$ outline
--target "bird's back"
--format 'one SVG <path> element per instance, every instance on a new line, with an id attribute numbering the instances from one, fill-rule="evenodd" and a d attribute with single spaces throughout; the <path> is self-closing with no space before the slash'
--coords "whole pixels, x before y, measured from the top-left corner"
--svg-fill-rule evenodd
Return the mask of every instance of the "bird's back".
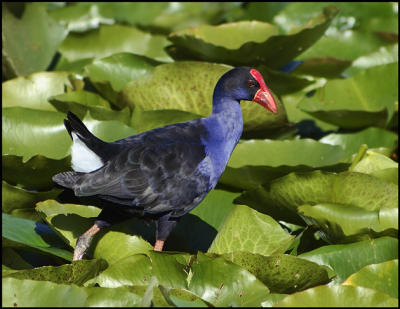
<path id="1" fill-rule="evenodd" d="M 212 171 L 211 163 L 206 153 L 206 148 L 203 142 L 209 134 L 199 118 L 188 122 L 175 124 L 152 130 L 107 144 L 108 149 L 119 150 L 103 166 L 96 170 L 88 173 L 70 172 L 62 173 L 55 176 L 54 180 L 61 185 L 73 189 L 77 196 L 88 196 L 97 195 L 102 198 L 123 205 L 142 208 L 147 213 L 155 214 L 170 211 L 172 216 L 180 216 L 189 211 L 199 203 L 212 188 L 210 181 L 210 175 Z"/>

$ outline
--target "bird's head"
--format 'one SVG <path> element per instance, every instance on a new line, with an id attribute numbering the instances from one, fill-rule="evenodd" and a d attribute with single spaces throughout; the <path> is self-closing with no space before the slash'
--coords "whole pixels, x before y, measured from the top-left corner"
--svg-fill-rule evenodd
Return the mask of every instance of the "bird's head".
<path id="1" fill-rule="evenodd" d="M 216 86 L 214 95 L 221 93 L 227 94 L 236 100 L 245 100 L 257 102 L 265 108 L 274 113 L 277 113 L 277 105 L 260 72 L 255 69 L 248 67 L 237 67 L 227 72 L 221 77 Z"/>

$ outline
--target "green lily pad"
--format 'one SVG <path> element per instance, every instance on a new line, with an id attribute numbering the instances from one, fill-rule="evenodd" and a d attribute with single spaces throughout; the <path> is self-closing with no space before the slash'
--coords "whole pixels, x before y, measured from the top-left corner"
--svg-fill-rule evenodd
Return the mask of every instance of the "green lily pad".
<path id="1" fill-rule="evenodd" d="M 342 285 L 360 286 L 369 288 L 380 291 L 386 293 L 395 298 L 398 298 L 398 259 L 394 260 L 388 261 L 381 263 L 368 265 L 364 267 L 357 272 L 353 274 L 348 278 L 346 280 Z"/>
<path id="2" fill-rule="evenodd" d="M 391 215 L 395 215 L 395 219 L 390 221 L 386 220 L 381 220 L 380 211 L 377 210 L 371 211 L 355 206 L 339 204 L 322 203 L 315 205 L 303 205 L 298 208 L 298 211 L 304 216 L 309 217 L 316 221 L 319 227 L 327 233 L 331 234 L 335 234 L 336 237 L 341 237 L 338 235 L 343 235 L 348 236 L 357 234 L 366 233 L 370 230 L 377 232 L 381 232 L 391 228 L 398 229 L 398 225 L 397 221 L 398 215 L 396 209 L 391 209 Z M 305 220 L 311 223 L 311 221 Z"/>
<path id="3" fill-rule="evenodd" d="M 76 3 L 73 5 L 66 5 L 49 11 L 49 15 L 60 23 L 68 25 L 67 26 L 70 32 L 82 32 L 97 28 L 101 24 L 108 24 L 113 23 L 112 19 L 102 16 L 99 11 L 97 5 L 89 3 Z"/>
<path id="4" fill-rule="evenodd" d="M 72 260 L 72 256 L 71 252 L 60 248 L 63 244 L 57 235 L 46 225 L 40 222 L 19 218 L 3 213 L 2 216 L 2 228 L 3 226 L 2 236 L 6 239 L 18 244 L 22 244 L 39 250 L 52 255 L 58 256 L 66 260 L 70 261 Z"/>
<path id="5" fill-rule="evenodd" d="M 24 77 L 20 77 L 7 81 L 2 84 L 2 97 L 3 109 L 6 107 L 16 107 L 16 106 L 49 111 L 53 111 L 57 110 L 47 101 L 49 97 L 64 93 L 66 87 L 72 88 L 72 84 L 69 78 L 70 72 L 38 72 Z"/>
<path id="6" fill-rule="evenodd" d="M 265 300 L 269 292 L 268 288 L 263 284 L 253 275 L 246 270 L 233 263 L 226 261 L 223 257 L 211 258 L 199 252 L 196 259 L 192 265 L 192 274 L 188 289 L 192 292 L 200 297 L 204 300 L 216 306 L 260 306 L 261 302 Z"/>
<path id="7" fill-rule="evenodd" d="M 304 290 L 311 287 L 324 284 L 329 281 L 328 274 L 324 268 L 312 262 L 289 255 L 281 254 L 267 256 L 241 251 L 237 251 L 222 255 L 223 257 L 243 267 L 253 274 L 267 286 L 272 293 L 292 293 Z"/>
<path id="8" fill-rule="evenodd" d="M 358 307 L 362 306 L 369 307 L 398 307 L 398 300 L 384 293 L 371 289 L 360 287 L 333 285 L 335 286 L 323 286 L 315 287 L 311 289 L 290 295 L 275 304 L 278 307 L 291 307 L 295 306 L 314 307 Z"/>
<path id="9" fill-rule="evenodd" d="M 64 39 L 68 33 L 66 27 L 57 23 L 56 21 L 49 17 L 43 4 L 39 3 L 26 3 L 22 18 L 18 18 L 10 12 L 7 6 L 3 7 L 4 11 L 2 18 L 3 32 L 2 30 L 3 53 L 3 73 L 5 72 L 7 77 L 22 76 L 38 71 L 44 71 L 49 65 L 56 52 L 58 47 Z"/>
<path id="10" fill-rule="evenodd" d="M 90 280 L 84 285 L 91 285 L 97 284 L 101 287 L 114 288 L 123 286 L 146 285 L 148 284 L 152 274 L 151 269 L 151 263 L 149 257 L 143 254 L 136 254 L 134 255 L 127 256 L 124 258 L 120 259 L 115 263 L 112 264 L 105 270 L 100 274 L 91 280 Z"/>
<path id="11" fill-rule="evenodd" d="M 70 167 L 70 156 L 65 157 L 64 159 L 56 160 L 50 159 L 40 155 L 33 156 L 29 160 L 25 162 L 22 156 L 8 155 L 2 155 L 2 166 L 3 180 L 4 180 L 11 184 L 18 184 L 25 187 L 40 190 L 50 190 L 54 185 L 52 178 L 55 174 L 65 171 Z"/>
<path id="12" fill-rule="evenodd" d="M 300 123 L 305 121 L 309 123 L 315 123 L 315 125 L 325 131 L 333 130 L 337 130 L 338 126 L 329 123 L 321 120 L 303 111 L 297 107 L 298 103 L 303 100 L 304 97 L 306 97 L 309 89 L 308 87 L 299 92 L 282 96 L 282 101 L 285 107 L 285 110 L 287 114 L 288 120 L 291 123 Z M 327 80 L 321 78 L 316 80 L 314 84 L 309 87 L 313 87 L 310 91 L 324 86 Z"/>
<path id="13" fill-rule="evenodd" d="M 152 265 L 152 274 L 156 277 L 159 284 L 166 288 L 180 288 L 187 289 L 188 285 L 187 279 L 188 275 L 188 266 L 190 255 L 186 253 L 166 252 L 161 252 L 149 251 L 148 255 L 150 258 Z"/>
<path id="14" fill-rule="evenodd" d="M 300 210 L 300 206 L 308 204 L 314 206 L 320 204 L 342 204 L 357 207 L 353 215 L 361 212 L 366 214 L 368 219 L 375 212 L 381 211 L 391 213 L 397 208 L 397 203 L 398 191 L 397 186 L 393 184 L 363 173 L 358 173 L 344 172 L 337 174 L 319 171 L 304 173 L 292 173 L 286 176 L 274 180 L 267 185 L 246 192 L 234 202 L 250 205 L 263 213 L 271 215 L 276 219 L 297 224 L 299 224 L 294 215 Z M 343 235 L 342 231 L 324 226 L 324 230 L 331 239 L 342 239 Z M 351 221 L 348 217 L 344 218 L 340 215 L 340 209 L 337 214 L 351 227 Z M 393 226 L 391 222 L 382 222 L 382 227 Z M 370 224 L 370 221 L 366 219 L 365 223 Z M 365 229 L 371 226 L 366 224 Z M 313 224 L 316 222 L 307 222 Z"/>
<path id="15" fill-rule="evenodd" d="M 337 146 L 328 146 L 325 144 L 319 143 L 311 139 L 299 139 L 295 140 L 285 140 L 281 141 L 267 140 L 250 140 L 239 143 L 235 149 L 229 161 L 228 166 L 235 168 L 249 165 L 260 166 L 262 165 L 276 167 L 283 165 L 295 166 L 303 164 L 313 167 L 319 167 L 328 165 L 332 165 L 343 159 L 343 151 Z M 296 152 L 296 156 L 292 155 Z"/>
<path id="16" fill-rule="evenodd" d="M 119 121 L 115 120 L 103 121 L 99 121 L 95 119 L 91 116 L 91 112 L 89 111 L 82 120 L 86 126 L 89 130 L 91 132 L 96 136 L 101 139 L 107 142 L 111 142 L 128 137 L 136 133 L 134 129 L 126 125 Z"/>
<path id="17" fill-rule="evenodd" d="M 256 253 L 266 255 L 281 253 L 285 252 L 295 237 L 290 235 L 273 219 L 269 216 L 260 213 L 243 205 L 237 205 L 231 212 L 207 252 L 221 254 L 236 251 L 247 251 L 251 253 Z"/>
<path id="18" fill-rule="evenodd" d="M 130 116 L 130 112 L 128 108 L 118 111 L 112 110 L 109 103 L 100 96 L 88 91 L 82 90 L 62 94 L 49 98 L 50 103 L 59 111 L 65 113 L 70 111 L 76 114 L 79 118 L 83 118 L 87 112 L 89 110 L 92 117 L 99 120 L 117 120 L 129 125 Z"/>
<path id="19" fill-rule="evenodd" d="M 355 133 L 332 133 L 321 138 L 319 142 L 328 144 L 333 145 L 338 145 L 342 147 L 345 151 L 348 157 L 348 158 L 359 150 L 362 144 L 366 144 L 370 148 L 376 148 L 381 147 L 394 148 L 397 138 L 397 134 L 391 131 L 386 130 L 374 127 L 370 127 Z"/>
<path id="20" fill-rule="evenodd" d="M 54 200 L 46 200 L 36 204 L 36 210 L 41 217 L 60 235 L 64 242 L 73 247 L 75 246 L 77 238 L 82 234 L 90 227 L 91 222 L 88 218 L 97 217 L 101 210 L 97 207 L 72 204 L 61 204 Z"/>
<path id="21" fill-rule="evenodd" d="M 127 84 L 121 92 L 121 101 L 135 108 L 139 108 L 144 111 L 155 110 L 174 109 L 194 113 L 203 116 L 208 116 L 212 109 L 212 95 L 216 84 L 219 78 L 232 67 L 225 65 L 201 62 L 177 62 L 169 64 L 163 64 L 158 66 L 150 73 Z M 242 111 L 244 123 L 244 130 L 250 130 L 276 128 L 285 123 L 285 115 L 284 110 L 280 102 L 276 98 L 279 112 L 275 115 L 265 110 L 261 105 L 246 101 L 242 102 Z"/>
<path id="22" fill-rule="evenodd" d="M 226 168 L 219 181 L 224 184 L 237 188 L 250 189 L 294 171 L 301 172 L 309 171 L 317 168 L 330 170 L 334 169 L 341 170 L 345 156 L 344 151 L 338 146 L 332 147 L 328 147 L 311 139 L 279 140 L 251 140 L 240 142 L 234 150 Z"/>
<path id="23" fill-rule="evenodd" d="M 310 58 L 304 59 L 304 62 L 294 69 L 293 74 L 302 74 L 328 78 L 338 78 L 342 76 L 342 74 L 352 63 L 351 61 L 345 60 L 340 59 L 332 57 L 319 57 L 315 58 Z"/>
<path id="24" fill-rule="evenodd" d="M 334 279 L 336 283 L 341 283 L 345 280 L 352 274 L 358 271 L 366 265 L 379 263 L 399 258 L 398 257 L 398 240 L 391 237 L 383 237 L 375 239 L 362 241 L 349 244 L 333 245 L 324 246 L 319 248 L 299 255 L 298 257 L 312 261 L 320 265 L 325 265 L 333 269 L 337 275 Z"/>
<path id="25" fill-rule="evenodd" d="M 61 56 L 54 68 L 54 71 L 63 71 L 74 72 L 78 74 L 84 74 L 84 71 L 85 67 L 93 62 L 94 58 L 90 58 L 80 59 L 74 61 L 70 61 L 66 58 L 62 56 Z"/>
<path id="26" fill-rule="evenodd" d="M 324 121 L 349 129 L 361 128 L 374 125 L 383 127 L 391 117 L 394 111 L 394 105 L 397 100 L 398 92 L 397 86 L 398 82 L 397 78 L 398 72 L 397 64 L 393 63 L 374 67 L 359 72 L 355 75 L 349 78 L 342 80 L 332 80 L 327 82 L 325 86 L 317 90 L 315 94 L 310 98 L 305 98 L 297 105 L 300 109 Z"/>
<path id="27" fill-rule="evenodd" d="M 154 231 L 148 227 L 140 220 L 135 218 L 113 225 L 109 228 L 105 228 L 96 234 L 88 250 L 88 256 L 105 259 L 110 265 L 124 257 L 138 253 L 145 253 L 152 249 L 151 245 L 140 236 L 136 235 L 137 232 L 144 233 L 147 239 L 149 233 L 154 233 Z M 101 210 L 96 207 L 87 205 L 67 204 L 61 204 L 53 200 L 49 200 L 44 202 L 38 203 L 36 208 L 50 226 L 59 233 L 66 243 L 74 247 L 79 236 L 91 227 L 94 223 L 93 217 L 97 217 Z"/>
<path id="28" fill-rule="evenodd" d="M 135 108 L 132 114 L 130 126 L 134 128 L 138 133 L 150 130 L 156 128 L 171 124 L 188 121 L 197 118 L 201 118 L 201 116 L 193 113 L 179 110 L 167 109 L 156 110 L 152 110 L 144 111 L 139 108 Z"/>
<path id="29" fill-rule="evenodd" d="M 394 45 L 385 46 L 381 47 L 377 50 L 368 55 L 362 56 L 354 60 L 350 68 L 346 70 L 346 74 L 352 75 L 360 70 L 375 66 L 391 63 L 398 62 L 398 44 L 392 44 Z"/>
<path id="30" fill-rule="evenodd" d="M 86 261 L 82 260 L 80 261 L 76 261 L 71 264 L 67 264 L 59 266 L 47 266 L 26 270 L 19 271 L 6 276 L 6 278 L 12 278 L 24 280 L 27 279 L 41 281 L 48 281 L 60 284 L 72 284 L 81 285 L 89 279 L 96 276 L 105 269 L 107 268 L 107 263 L 103 260 L 96 260 Z"/>
<path id="31" fill-rule="evenodd" d="M 94 57 L 101 58 L 117 53 L 124 52 L 129 52 L 142 55 L 162 61 L 170 61 L 170 59 L 166 54 L 163 49 L 168 43 L 166 37 L 159 35 L 153 35 L 144 32 L 134 27 L 116 24 L 114 25 L 101 25 L 98 29 L 81 34 L 70 33 L 60 46 L 59 51 L 62 55 L 70 61 L 75 60 Z"/>
<path id="32" fill-rule="evenodd" d="M 377 170 L 371 173 L 372 176 L 388 181 L 393 183 L 397 185 L 398 183 L 398 167 L 394 168 L 388 168 Z"/>
<path id="33" fill-rule="evenodd" d="M 56 198 L 63 190 L 55 188 L 50 191 L 36 192 L 28 191 L 11 185 L 4 181 L 2 183 L 2 210 L 4 213 L 13 214 L 18 217 L 18 214 L 14 211 L 20 209 L 31 210 L 32 214 L 28 217 L 32 218 L 34 213 L 35 213 L 34 209 L 36 202 L 52 198 Z M 36 218 L 37 220 L 40 218 Z"/>
<path id="34" fill-rule="evenodd" d="M 23 259 L 17 251 L 11 248 L 7 247 L 3 247 L 2 250 L 3 250 L 2 255 L 2 275 L 4 276 L 7 274 L 12 273 L 17 271 L 15 270 L 27 269 L 31 269 L 34 267 L 33 266 Z M 5 272 L 5 268 L 6 269 L 11 272 Z"/>
<path id="35" fill-rule="evenodd" d="M 235 207 L 233 200 L 239 195 L 228 191 L 218 190 L 212 190 L 199 205 L 188 214 L 181 218 L 180 222 L 172 232 L 165 246 L 167 250 L 176 250 L 194 253 L 201 251 L 203 252 L 208 250 L 215 237 L 222 227 L 226 219 Z"/>
<path id="36" fill-rule="evenodd" d="M 23 157 L 23 163 L 37 155 L 42 155 L 48 158 L 58 160 L 66 157 L 69 153 L 69 148 L 71 144 L 71 140 L 64 126 L 63 120 L 64 114 L 57 112 L 24 108 L 22 107 L 10 107 L 2 109 L 3 136 L 2 134 L 3 155 L 14 155 Z"/>
<path id="37" fill-rule="evenodd" d="M 369 174 L 371 174 L 377 171 L 390 168 L 397 168 L 398 170 L 398 163 L 387 157 L 379 153 L 369 150 L 368 149 L 366 153 L 364 156 L 361 161 L 358 162 L 354 167 L 352 171 L 357 172 Z"/>
<path id="38" fill-rule="evenodd" d="M 136 293 L 125 287 L 115 288 L 114 289 L 95 287 L 80 287 L 75 285 L 59 284 L 51 282 L 36 281 L 30 280 L 22 280 L 11 278 L 5 278 L 3 281 L 3 296 L 2 300 L 4 306 L 11 307 L 15 305 L 23 307 L 60 307 L 64 306 L 68 307 L 111 306 L 115 307 L 132 306 L 141 306 L 142 295 Z"/>
<path id="39" fill-rule="evenodd" d="M 114 104 L 118 106 L 118 93 L 123 87 L 127 83 L 135 79 L 144 75 L 160 63 L 150 58 L 130 53 L 118 53 L 107 57 L 95 60 L 84 68 L 86 77 L 87 75 L 91 82 L 97 90 L 100 93 Z"/>
<path id="40" fill-rule="evenodd" d="M 142 76 L 153 69 L 157 65 L 161 63 L 159 62 L 147 57 L 125 52 L 126 53 L 119 53 L 103 58 L 94 60 L 93 62 L 85 67 L 85 72 L 92 82 L 99 83 L 106 81 L 109 81 L 113 89 L 118 93 L 126 83 Z"/>
<path id="41" fill-rule="evenodd" d="M 334 4 L 339 10 L 337 17 L 332 21 L 331 28 L 338 31 L 344 31 L 348 29 L 355 29 L 365 31 L 387 31 L 396 32 L 398 27 L 397 25 L 398 15 L 396 9 L 396 4 L 385 2 L 365 2 L 361 3 L 349 2 L 311 2 L 307 3 L 293 2 L 285 6 L 273 20 L 288 33 L 293 27 L 300 26 L 305 23 L 315 14 L 328 4 Z"/>
<path id="42" fill-rule="evenodd" d="M 166 48 L 167 52 L 175 59 L 183 60 L 192 59 L 214 62 L 226 63 L 237 66 L 242 65 L 246 65 L 263 64 L 271 68 L 276 69 L 289 62 L 307 49 L 317 41 L 324 33 L 333 18 L 337 13 L 337 9 L 333 6 L 324 8 L 323 13 L 310 20 L 305 28 L 297 33 L 290 35 L 276 35 L 277 31 L 275 27 L 269 24 L 255 21 L 246 21 L 234 23 L 229 23 L 218 26 L 213 26 L 205 25 L 190 29 L 178 31 L 170 34 L 168 38 L 175 44 Z"/>
<path id="43" fill-rule="evenodd" d="M 382 46 L 393 44 L 393 42 L 385 42 L 377 35 L 371 32 L 363 32 L 356 30 L 345 29 L 341 30 L 332 30 L 334 29 L 326 31 L 326 35 L 323 37 L 304 53 L 299 56 L 296 60 L 302 60 L 319 57 L 333 57 L 344 60 L 352 61 L 358 58 L 372 53 Z"/>

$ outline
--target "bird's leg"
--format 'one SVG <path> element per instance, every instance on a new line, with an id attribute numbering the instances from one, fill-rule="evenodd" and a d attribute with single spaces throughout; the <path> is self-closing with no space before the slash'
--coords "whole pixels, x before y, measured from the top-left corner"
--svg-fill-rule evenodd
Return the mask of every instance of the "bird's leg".
<path id="1" fill-rule="evenodd" d="M 165 241 L 163 240 L 156 240 L 154 247 L 154 251 L 162 251 Z"/>
<path id="2" fill-rule="evenodd" d="M 93 238 L 95 234 L 99 232 L 101 229 L 110 225 L 108 222 L 100 220 L 96 220 L 94 225 L 78 238 L 74 251 L 73 257 L 73 261 L 82 259 L 85 253 L 89 247 Z"/>
<path id="3" fill-rule="evenodd" d="M 165 241 L 168 237 L 172 230 L 176 225 L 177 223 L 177 219 L 171 219 L 170 221 L 170 213 L 159 218 L 156 222 L 156 241 L 154 247 L 154 251 L 162 251 Z"/>

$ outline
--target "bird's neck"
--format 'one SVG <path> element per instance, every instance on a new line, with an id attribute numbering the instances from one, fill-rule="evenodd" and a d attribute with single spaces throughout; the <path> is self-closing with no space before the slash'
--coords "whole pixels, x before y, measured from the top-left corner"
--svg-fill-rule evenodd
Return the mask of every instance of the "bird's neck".
<path id="1" fill-rule="evenodd" d="M 217 125 L 218 123 L 219 131 L 225 140 L 235 140 L 235 146 L 238 141 L 242 133 L 243 129 L 243 123 L 242 114 L 239 101 L 228 97 L 219 97 L 215 95 L 214 96 L 212 112 L 208 118 L 212 119 Z M 218 135 L 218 132 L 214 132 Z"/>
<path id="2" fill-rule="evenodd" d="M 212 112 L 208 118 L 203 118 L 204 124 L 208 132 L 207 136 L 204 141 L 207 148 L 206 150 L 213 163 L 213 168 L 214 168 L 211 179 L 211 183 L 215 186 L 220 176 L 224 170 L 233 150 L 240 139 L 243 129 L 243 123 L 240 105 L 239 101 L 231 99 L 226 98 L 218 100 L 214 100 Z"/>

